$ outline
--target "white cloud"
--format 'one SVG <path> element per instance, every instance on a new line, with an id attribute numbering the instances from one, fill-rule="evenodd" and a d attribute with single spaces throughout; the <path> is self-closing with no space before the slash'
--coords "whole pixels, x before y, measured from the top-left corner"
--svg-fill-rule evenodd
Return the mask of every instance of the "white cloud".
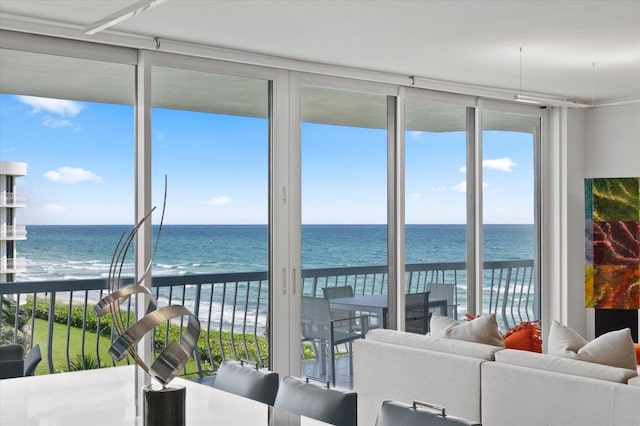
<path id="1" fill-rule="evenodd" d="M 439 186 L 437 187 L 433 187 L 432 186 L 431 191 L 436 192 L 442 192 L 447 190 L 447 187 L 445 186 Z"/>
<path id="2" fill-rule="evenodd" d="M 44 177 L 53 182 L 69 183 L 72 184 L 91 181 L 98 183 L 104 182 L 102 178 L 98 176 L 93 172 L 81 168 L 61 167 L 56 170 L 52 170 L 45 173 Z"/>
<path id="3" fill-rule="evenodd" d="M 17 96 L 19 101 L 30 106 L 33 113 L 37 113 L 44 110 L 44 111 L 64 117 L 73 116 L 77 116 L 83 107 L 81 103 L 67 100 L 56 99 L 27 96 Z"/>
<path id="4" fill-rule="evenodd" d="M 466 192 L 466 181 L 463 181 L 458 184 L 452 187 L 451 189 L 460 192 Z M 485 188 L 489 186 L 490 185 L 486 182 L 483 182 L 482 185 L 483 188 Z"/>
<path id="5" fill-rule="evenodd" d="M 482 162 L 483 166 L 489 169 L 502 171 L 509 172 L 513 171 L 513 167 L 517 164 L 511 160 L 508 156 L 507 157 L 489 160 L 485 160 Z"/>
<path id="6" fill-rule="evenodd" d="M 223 196 L 216 197 L 208 201 L 207 204 L 213 206 L 220 206 L 229 204 L 232 202 L 231 198 L 225 195 L 221 195 Z"/>
<path id="7" fill-rule="evenodd" d="M 409 193 L 408 196 L 409 198 L 416 199 L 420 199 L 422 195 L 420 194 L 422 193 Z"/>
<path id="8" fill-rule="evenodd" d="M 57 204 L 48 204 L 44 206 L 45 210 L 52 212 L 60 212 L 65 210 L 65 207 L 61 205 Z"/>
<path id="9" fill-rule="evenodd" d="M 465 166 L 461 166 L 459 169 L 459 172 L 464 174 L 465 172 L 466 174 L 467 168 Z"/>
<path id="10" fill-rule="evenodd" d="M 73 126 L 73 123 L 68 120 L 64 119 L 56 119 L 49 116 L 47 116 L 43 118 L 42 124 L 46 126 L 51 128 L 66 127 Z"/>
<path id="11" fill-rule="evenodd" d="M 456 185 L 451 188 L 452 189 L 455 191 L 462 192 L 466 192 L 466 180 Z"/>

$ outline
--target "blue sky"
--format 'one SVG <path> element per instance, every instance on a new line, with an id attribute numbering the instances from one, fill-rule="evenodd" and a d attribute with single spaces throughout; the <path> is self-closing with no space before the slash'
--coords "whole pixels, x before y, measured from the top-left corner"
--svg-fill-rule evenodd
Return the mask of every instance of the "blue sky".
<path id="1" fill-rule="evenodd" d="M 133 185 L 134 139 L 133 107 L 127 106 L 0 95 L 0 160 L 28 163 L 28 176 L 17 179 L 19 191 L 27 196 L 27 208 L 18 211 L 19 224 L 131 224 L 133 215 Z M 168 175 L 168 197 L 165 223 L 186 224 L 243 224 L 266 223 L 268 180 L 267 120 L 262 119 L 154 109 L 152 115 L 154 205 L 161 206 L 164 175 Z M 386 219 L 386 133 L 381 130 L 304 123 L 302 129 L 302 187 L 303 223 L 384 223 Z M 465 223 L 465 134 L 460 132 L 440 133 L 408 132 L 406 139 L 406 223 Z M 486 223 L 533 223 L 533 155 L 530 135 L 511 132 L 485 132 L 483 161 L 484 210 Z"/>

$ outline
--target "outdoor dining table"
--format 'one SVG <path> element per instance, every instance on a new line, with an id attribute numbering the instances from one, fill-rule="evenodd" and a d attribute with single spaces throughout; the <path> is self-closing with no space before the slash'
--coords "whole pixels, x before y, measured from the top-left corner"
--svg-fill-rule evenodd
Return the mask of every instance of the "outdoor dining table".
<path id="1" fill-rule="evenodd" d="M 377 316 L 377 318 L 382 319 L 382 327 L 387 329 L 388 300 L 388 296 L 383 294 L 375 295 L 358 295 L 350 297 L 346 297 L 329 299 L 331 308 L 335 310 L 342 310 L 364 312 L 368 312 Z M 438 308 L 442 316 L 447 316 L 448 303 L 446 298 L 429 298 L 428 305 L 429 308 Z"/>

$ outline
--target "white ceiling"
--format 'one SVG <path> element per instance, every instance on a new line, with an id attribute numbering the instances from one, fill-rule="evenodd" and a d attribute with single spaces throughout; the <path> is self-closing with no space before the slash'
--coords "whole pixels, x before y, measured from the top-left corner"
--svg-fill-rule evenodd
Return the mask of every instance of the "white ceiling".
<path id="1" fill-rule="evenodd" d="M 288 58 L 424 78 L 447 82 L 557 97 L 585 103 L 621 102 L 640 99 L 640 0 L 624 1 L 363 1 L 348 0 L 324 1 L 305 0 L 273 1 L 266 0 L 246 1 L 170 0 L 120 23 L 96 37 L 113 32 L 223 47 Z M 36 32 L 40 24 L 61 24 L 69 36 L 69 29 L 80 29 L 134 3 L 129 1 L 50 0 L 46 1 L 0 0 L 0 28 L 15 29 L 25 22 L 24 28 Z"/>

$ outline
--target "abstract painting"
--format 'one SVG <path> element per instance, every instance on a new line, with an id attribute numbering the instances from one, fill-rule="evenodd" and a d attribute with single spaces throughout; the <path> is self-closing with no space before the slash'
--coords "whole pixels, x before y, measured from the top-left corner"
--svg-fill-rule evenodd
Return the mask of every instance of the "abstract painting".
<path id="1" fill-rule="evenodd" d="M 585 180 L 585 239 L 586 243 L 585 280 L 585 302 L 587 308 L 640 310 L 640 178 L 595 178 Z"/>

